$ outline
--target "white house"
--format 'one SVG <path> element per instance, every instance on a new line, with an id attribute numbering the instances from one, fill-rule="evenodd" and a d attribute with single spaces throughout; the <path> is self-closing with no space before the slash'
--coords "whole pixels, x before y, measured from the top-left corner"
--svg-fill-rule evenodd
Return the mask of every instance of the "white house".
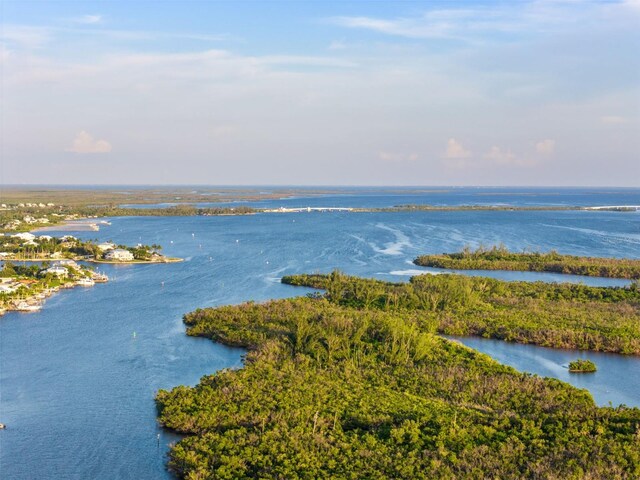
<path id="1" fill-rule="evenodd" d="M 14 238 L 18 238 L 22 240 L 29 241 L 33 241 L 36 237 L 36 236 L 30 233 L 26 232 L 21 232 L 23 233 L 18 233 L 11 236 Z"/>
<path id="2" fill-rule="evenodd" d="M 67 268 L 58 265 L 54 265 L 54 266 L 48 268 L 40 272 L 46 275 L 47 274 L 51 274 L 60 277 L 65 277 L 69 274 Z"/>
<path id="3" fill-rule="evenodd" d="M 134 258 L 133 254 L 127 250 L 123 249 L 116 249 L 108 251 L 105 255 L 105 259 L 109 260 L 120 261 L 132 261 Z"/>
<path id="4" fill-rule="evenodd" d="M 113 249 L 115 249 L 115 244 L 114 244 L 110 242 L 105 242 L 97 245 L 97 248 L 101 250 L 101 251 L 105 251 Z"/>
<path id="5" fill-rule="evenodd" d="M 58 261 L 56 265 L 57 266 L 61 266 L 74 268 L 78 268 L 78 264 L 73 260 L 71 259 L 63 259 L 59 261 Z"/>
<path id="6" fill-rule="evenodd" d="M 41 241 L 50 241 L 54 238 L 48 235 L 41 235 L 37 238 Z"/>

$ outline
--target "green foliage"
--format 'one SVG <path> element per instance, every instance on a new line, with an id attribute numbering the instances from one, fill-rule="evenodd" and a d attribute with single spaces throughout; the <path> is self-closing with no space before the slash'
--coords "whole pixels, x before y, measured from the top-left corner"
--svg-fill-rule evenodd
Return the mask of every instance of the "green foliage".
<path id="1" fill-rule="evenodd" d="M 160 424 L 188 435 L 170 452 L 170 467 L 179 477 L 196 479 L 278 478 L 282 479 L 343 478 L 420 478 L 635 478 L 640 476 L 640 411 L 632 408 L 597 408 L 588 393 L 558 381 L 520 373 L 466 347 L 433 335 L 447 317 L 491 307 L 490 298 L 506 298 L 511 284 L 453 276 L 415 278 L 407 285 L 352 278 L 336 272 L 328 276 L 317 275 L 286 277 L 287 283 L 326 289 L 327 295 L 197 310 L 184 316 L 189 335 L 203 336 L 225 344 L 248 347 L 244 368 L 204 377 L 196 388 L 182 387 L 157 393 Z M 528 300 L 560 294 L 533 287 Z M 617 301 L 602 302 L 611 308 Z"/>
<path id="2" fill-rule="evenodd" d="M 640 354 L 640 291 L 635 288 L 616 288 L 592 287 L 576 284 L 552 284 L 541 282 L 506 282 L 489 278 L 454 275 L 426 275 L 413 277 L 409 283 L 393 283 L 350 277 L 335 272 L 330 275 L 301 275 L 284 277 L 281 282 L 326 290 L 328 299 L 341 305 L 359 308 L 401 312 L 422 312 L 423 323 L 438 332 L 451 335 L 474 335 L 522 343 L 529 343 L 558 348 L 574 348 L 628 354 Z"/>
<path id="3" fill-rule="evenodd" d="M 546 253 L 533 252 L 512 253 L 502 245 L 489 248 L 481 247 L 474 251 L 467 248 L 457 253 L 447 253 L 440 255 L 426 255 L 420 256 L 413 261 L 418 266 L 463 270 L 507 270 L 545 272 L 630 279 L 640 279 L 640 260 L 605 258 L 582 257 L 567 255 L 561 255 L 554 251 Z"/>
<path id="4" fill-rule="evenodd" d="M 589 373 L 596 372 L 597 368 L 595 364 L 591 361 L 586 359 L 578 359 L 569 363 L 569 371 L 576 373 Z"/>

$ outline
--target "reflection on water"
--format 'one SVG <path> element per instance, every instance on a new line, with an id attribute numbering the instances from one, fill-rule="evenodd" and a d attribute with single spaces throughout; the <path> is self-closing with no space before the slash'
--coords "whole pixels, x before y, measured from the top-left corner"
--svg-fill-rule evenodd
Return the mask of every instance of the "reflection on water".
<path id="1" fill-rule="evenodd" d="M 522 371 L 548 377 L 554 377 L 580 388 L 589 390 L 597 404 L 605 406 L 611 404 L 615 406 L 622 404 L 630 406 L 640 407 L 640 377 L 638 373 L 638 357 L 624 356 L 597 352 L 563 349 L 555 349 L 504 342 L 498 340 L 473 337 L 448 337 L 489 355 L 496 360 Z M 598 371 L 594 373 L 584 374 L 568 373 L 568 363 L 578 358 L 589 359 L 597 365 Z"/>

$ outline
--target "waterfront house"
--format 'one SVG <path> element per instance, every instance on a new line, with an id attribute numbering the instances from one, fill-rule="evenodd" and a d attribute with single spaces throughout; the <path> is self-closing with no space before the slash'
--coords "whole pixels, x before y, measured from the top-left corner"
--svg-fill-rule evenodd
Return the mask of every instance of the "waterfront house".
<path id="1" fill-rule="evenodd" d="M 62 266 L 58 265 L 54 265 L 54 266 L 48 268 L 41 271 L 41 274 L 45 275 L 50 274 L 60 277 L 66 277 L 68 274 L 68 269 Z"/>
<path id="2" fill-rule="evenodd" d="M 63 259 L 59 261 L 58 261 L 56 265 L 57 266 L 61 266 L 73 268 L 79 268 L 78 264 L 73 260 L 69 259 Z"/>
<path id="3" fill-rule="evenodd" d="M 18 238 L 25 241 L 30 241 L 35 240 L 36 236 L 30 233 L 26 232 L 23 232 L 12 235 L 13 238 Z"/>
<path id="4" fill-rule="evenodd" d="M 123 249 L 114 249 L 109 251 L 105 255 L 105 259 L 113 261 L 130 261 L 134 260 L 134 256 L 130 251 Z"/>
<path id="5" fill-rule="evenodd" d="M 105 242 L 97 245 L 97 248 L 101 250 L 102 251 L 106 251 L 110 250 L 115 249 L 115 244 L 114 244 L 110 242 Z"/>

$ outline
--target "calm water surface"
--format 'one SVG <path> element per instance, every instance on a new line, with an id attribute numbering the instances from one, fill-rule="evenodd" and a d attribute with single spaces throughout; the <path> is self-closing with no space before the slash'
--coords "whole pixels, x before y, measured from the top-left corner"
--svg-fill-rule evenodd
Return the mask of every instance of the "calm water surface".
<path id="1" fill-rule="evenodd" d="M 339 269 L 351 274 L 401 281 L 424 271 L 410 262 L 418 254 L 458 250 L 465 245 L 504 243 L 510 248 L 556 249 L 562 253 L 640 258 L 640 213 L 586 212 L 404 212 L 400 213 L 326 213 L 270 214 L 239 217 L 164 217 L 116 218 L 99 232 L 78 232 L 77 236 L 126 243 L 161 243 L 168 255 L 184 257 L 186 262 L 162 265 L 103 266 L 112 281 L 92 288 L 68 290 L 50 298 L 41 312 L 33 314 L 12 313 L 0 318 L 0 421 L 9 425 L 0 435 L 0 477 L 10 479 L 55 478 L 168 478 L 165 467 L 167 444 L 177 438 L 157 427 L 153 397 L 157 390 L 181 384 L 195 385 L 201 376 L 223 368 L 240 367 L 242 351 L 185 336 L 181 316 L 194 308 L 298 295 L 307 291 L 279 284 L 281 275 Z M 500 361 L 530 372 L 559 378 L 590 390 L 598 403 L 640 405 L 640 358 L 582 353 L 602 367 L 596 375 L 570 376 L 564 366 L 580 353 L 465 338 L 465 343 L 488 353 Z M 508 272 L 490 272 L 500 278 L 555 281 L 558 276 Z M 570 280 L 594 284 L 617 284 L 621 282 L 577 277 Z M 626 202 L 640 204 L 640 194 Z"/>

